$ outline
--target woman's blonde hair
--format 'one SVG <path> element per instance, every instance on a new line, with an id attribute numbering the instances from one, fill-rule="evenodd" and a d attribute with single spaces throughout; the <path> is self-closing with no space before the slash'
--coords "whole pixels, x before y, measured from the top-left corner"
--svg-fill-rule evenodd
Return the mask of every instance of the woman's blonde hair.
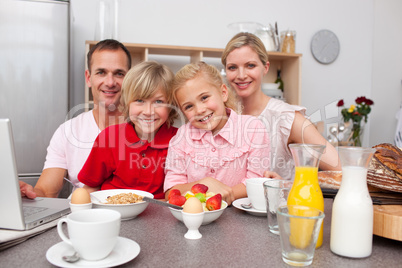
<path id="1" fill-rule="evenodd" d="M 215 87 L 219 90 L 224 83 L 221 75 L 217 68 L 204 62 L 201 61 L 196 63 L 187 64 L 176 73 L 172 86 L 173 95 L 176 106 L 180 107 L 176 96 L 179 89 L 183 87 L 186 82 L 200 76 L 204 77 L 208 83 Z M 229 108 L 237 112 L 238 112 L 237 104 L 238 104 L 237 98 L 233 91 L 227 86 L 228 92 L 228 98 L 225 103 L 225 107 Z"/>
<path id="2" fill-rule="evenodd" d="M 222 64 L 226 67 L 226 63 L 228 55 L 234 50 L 241 47 L 245 46 L 249 46 L 250 47 L 258 54 L 259 58 L 263 64 L 264 65 L 266 65 L 268 61 L 268 54 L 264 45 L 260 39 L 255 35 L 250 33 L 242 32 L 237 34 L 229 41 L 224 50 L 221 59 Z"/>
<path id="3" fill-rule="evenodd" d="M 153 61 L 146 61 L 136 65 L 129 70 L 125 76 L 122 85 L 121 107 L 120 108 L 126 120 L 130 122 L 129 115 L 129 104 L 138 99 L 147 99 L 153 96 L 160 88 L 165 94 L 167 101 L 168 108 L 170 109 L 167 125 L 171 126 L 177 116 L 176 110 L 173 106 L 173 96 L 171 86 L 174 76 L 173 72 L 166 66 Z"/>

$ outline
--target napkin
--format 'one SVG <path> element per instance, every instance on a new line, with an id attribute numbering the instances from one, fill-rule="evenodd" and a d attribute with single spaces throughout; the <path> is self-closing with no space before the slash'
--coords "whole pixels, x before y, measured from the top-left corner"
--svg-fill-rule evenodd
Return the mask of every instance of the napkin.
<path id="1" fill-rule="evenodd" d="M 18 244 L 23 242 L 32 237 L 42 233 L 56 226 L 60 218 L 57 219 L 52 221 L 41 225 L 32 229 L 23 231 L 12 230 L 4 229 L 0 229 L 0 251 Z"/>

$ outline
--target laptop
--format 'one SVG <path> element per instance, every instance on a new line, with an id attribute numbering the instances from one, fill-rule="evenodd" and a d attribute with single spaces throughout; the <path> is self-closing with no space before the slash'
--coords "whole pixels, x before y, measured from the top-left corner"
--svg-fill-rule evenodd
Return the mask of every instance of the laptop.
<path id="1" fill-rule="evenodd" d="M 53 220 L 70 213 L 69 200 L 60 198 L 46 198 L 38 197 L 34 199 L 22 198 L 20 192 L 13 137 L 10 119 L 0 119 L 0 228 L 4 229 L 23 230 L 28 230 Z"/>

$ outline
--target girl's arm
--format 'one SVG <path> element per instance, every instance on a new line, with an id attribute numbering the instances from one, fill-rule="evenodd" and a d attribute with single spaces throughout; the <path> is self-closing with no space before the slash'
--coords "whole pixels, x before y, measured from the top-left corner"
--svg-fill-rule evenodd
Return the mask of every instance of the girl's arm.
<path id="1" fill-rule="evenodd" d="M 314 125 L 299 112 L 295 112 L 295 118 L 292 126 L 291 131 L 288 142 L 288 144 L 294 143 L 298 143 L 319 144 L 326 145 L 326 148 L 321 158 L 319 166 L 321 170 L 341 170 L 341 166 L 338 154 L 336 150 L 318 131 Z"/>

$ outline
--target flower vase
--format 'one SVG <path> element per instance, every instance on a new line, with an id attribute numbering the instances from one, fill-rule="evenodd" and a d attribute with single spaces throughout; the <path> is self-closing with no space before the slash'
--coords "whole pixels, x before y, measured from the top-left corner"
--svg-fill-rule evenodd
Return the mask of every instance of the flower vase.
<path id="1" fill-rule="evenodd" d="M 361 147 L 362 145 L 362 141 L 361 141 L 363 133 L 364 127 L 363 123 L 361 122 L 353 122 L 352 129 L 352 137 L 353 145 L 357 147 Z"/>
<path id="2" fill-rule="evenodd" d="M 364 122 L 354 122 L 351 120 L 345 123 L 344 124 L 344 128 L 343 135 L 339 135 L 339 141 L 338 145 L 341 146 L 353 146 L 360 147 L 362 146 L 362 142 L 364 127 Z"/>

